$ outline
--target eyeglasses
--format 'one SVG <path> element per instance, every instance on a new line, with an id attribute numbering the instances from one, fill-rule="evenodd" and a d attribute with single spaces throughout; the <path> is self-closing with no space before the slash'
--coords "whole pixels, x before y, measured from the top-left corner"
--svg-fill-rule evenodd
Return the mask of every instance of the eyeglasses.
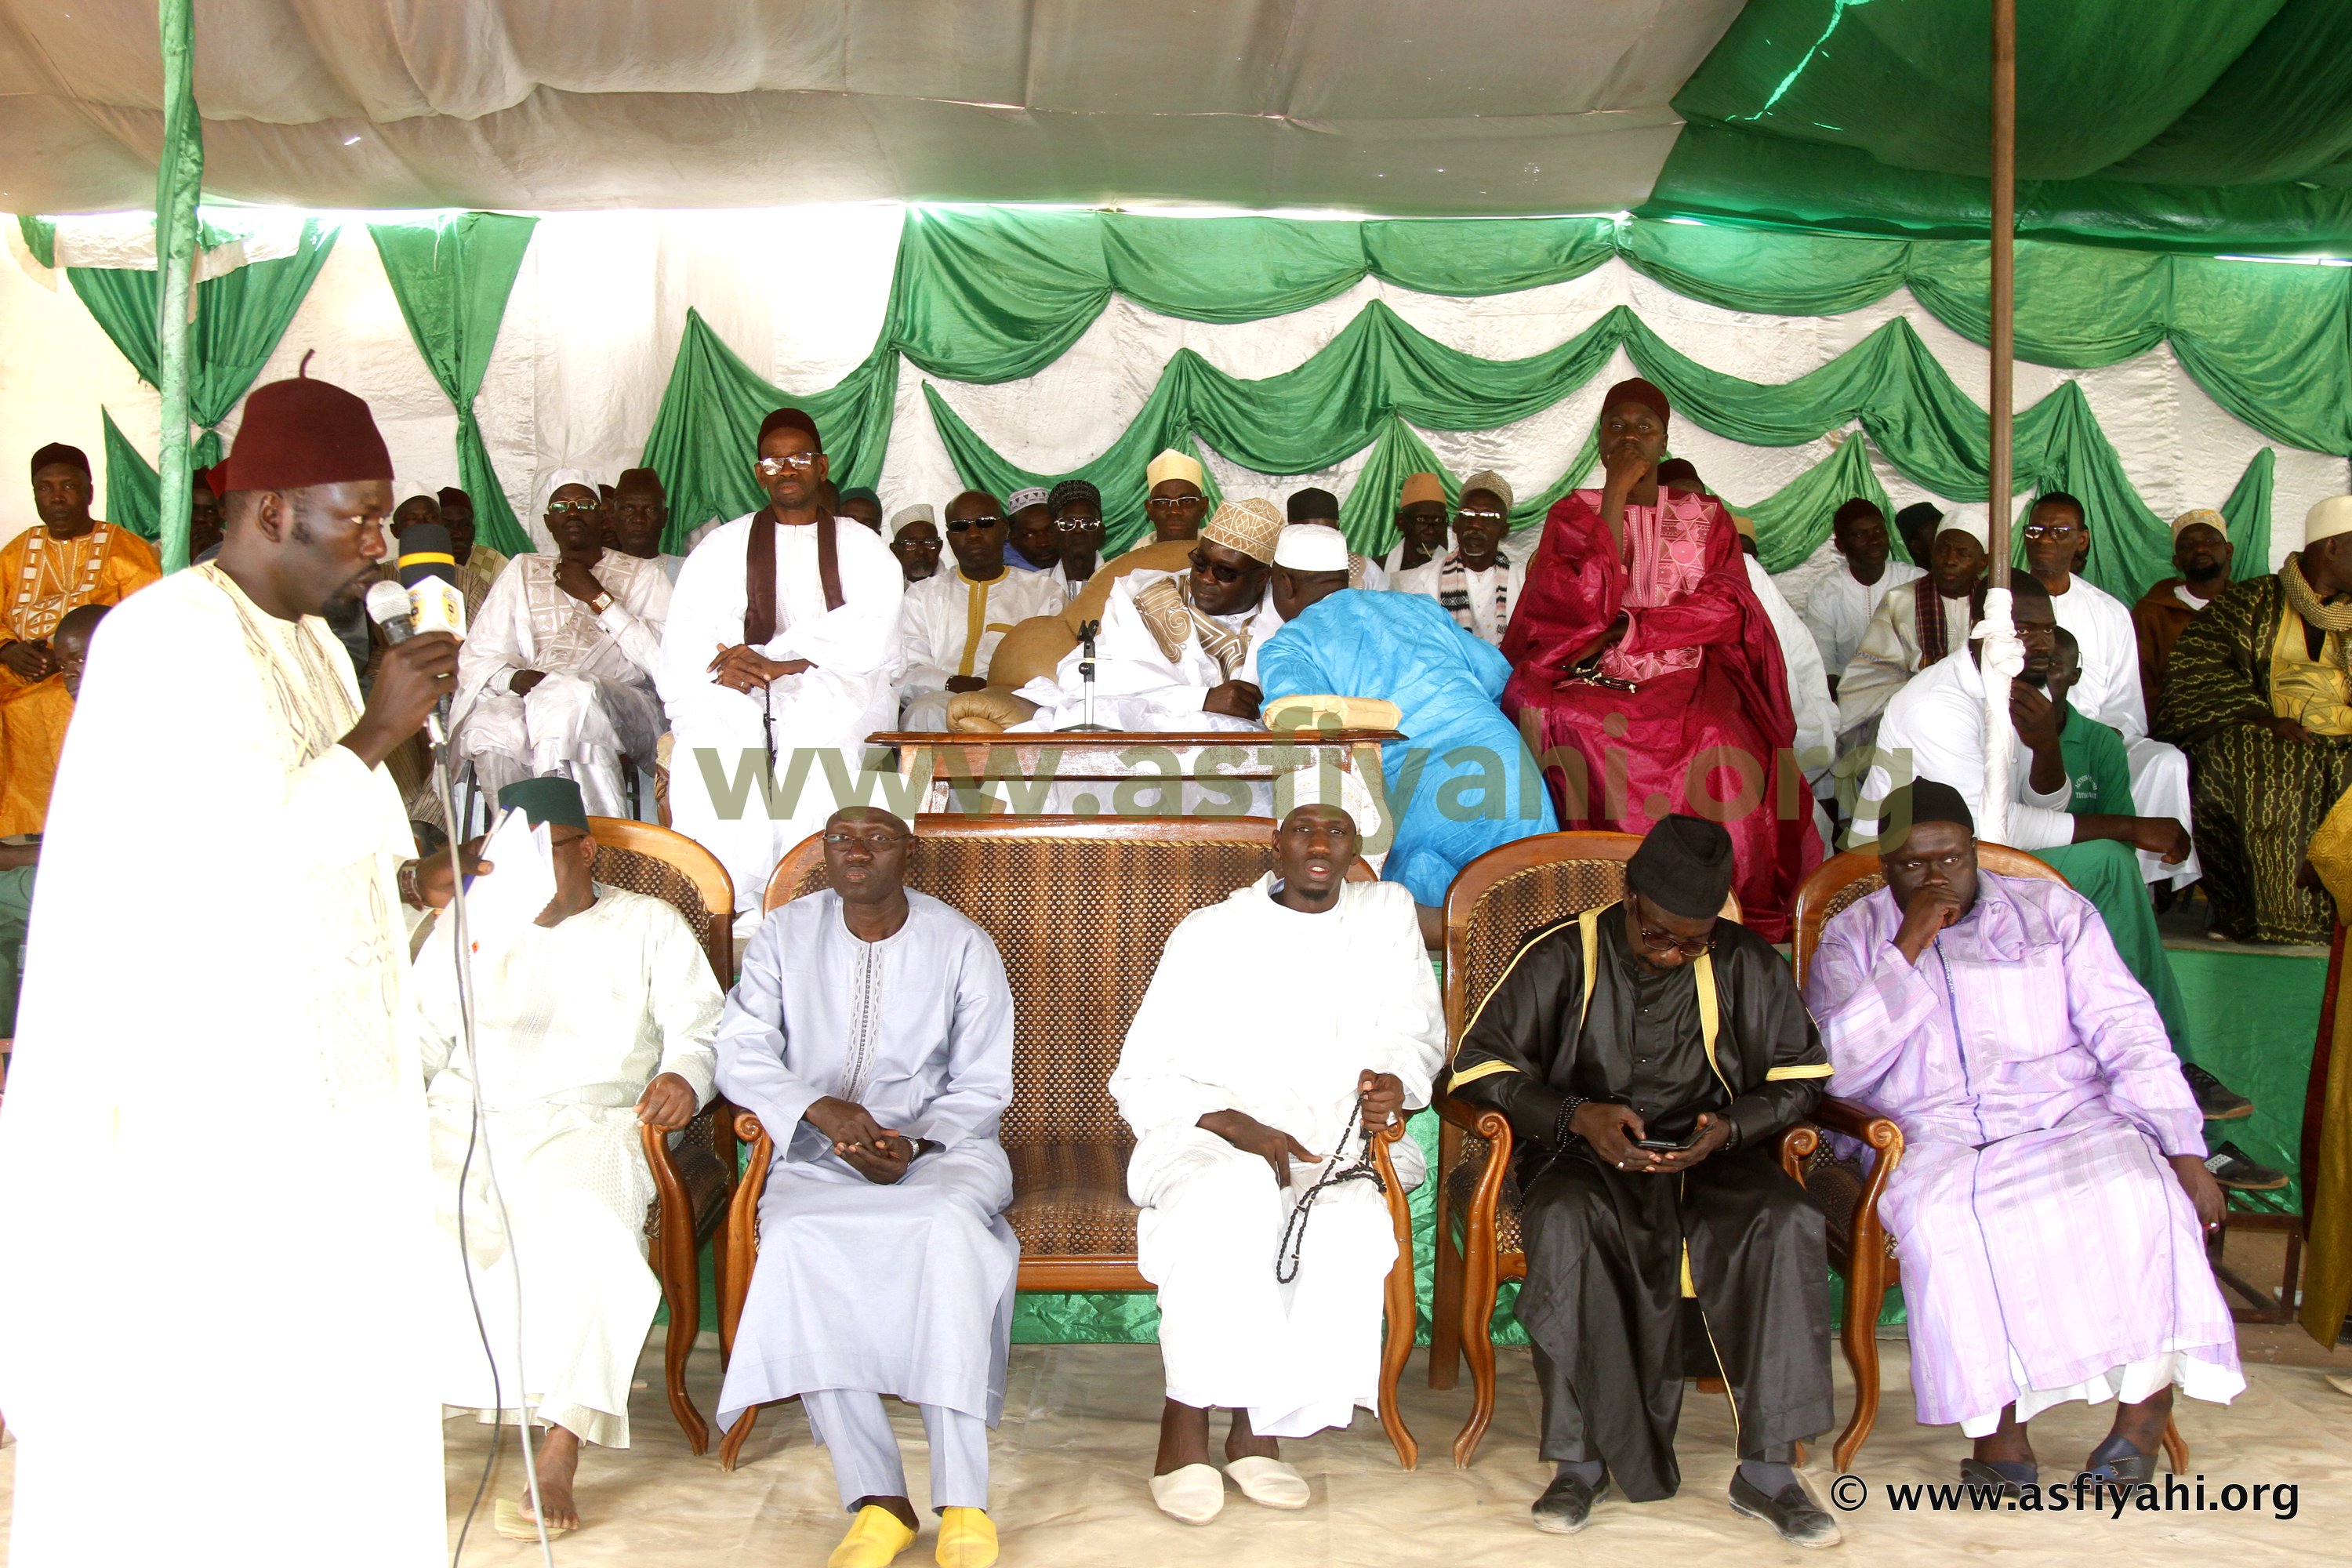
<path id="1" fill-rule="evenodd" d="M 1005 520 L 1001 517 L 992 515 L 961 520 L 951 520 L 944 525 L 947 532 L 950 534 L 961 533 L 971 529 L 983 529 L 1002 525 Z"/>
<path id="2" fill-rule="evenodd" d="M 869 834 L 856 834 L 841 832 L 828 832 L 823 835 L 823 842 L 827 847 L 846 848 L 861 846 L 877 852 L 898 847 L 903 841 L 903 835 L 884 831 Z"/>
<path id="3" fill-rule="evenodd" d="M 567 514 L 583 515 L 595 513 L 601 510 L 602 503 L 598 501 L 550 501 L 546 509 L 548 514 L 551 516 L 562 516 Z"/>
<path id="4" fill-rule="evenodd" d="M 755 466 L 756 471 L 764 477 L 772 479 L 779 476 L 788 468 L 800 472 L 810 472 L 823 458 L 822 453 L 792 453 L 780 458 L 767 457 L 759 458 Z"/>
<path id="5" fill-rule="evenodd" d="M 1147 508 L 1157 510 L 1175 510 L 1190 506 L 1205 505 L 1205 498 L 1197 495 L 1186 497 L 1152 497 L 1147 499 Z"/>
<path id="6" fill-rule="evenodd" d="M 2022 537 L 2032 542 L 2071 537 L 2081 531 L 2081 524 L 2070 521 L 2062 523 L 2047 524 L 2029 521 L 2021 530 Z"/>
<path id="7" fill-rule="evenodd" d="M 1058 519 L 1055 526 L 1058 531 L 1065 533 L 1075 533 L 1091 531 L 1099 531 L 1103 525 L 1102 520 L 1099 516 L 1091 517 L 1078 516 Z"/>
<path id="8" fill-rule="evenodd" d="M 1246 573 L 1247 568 L 1212 560 L 1197 548 L 1187 557 L 1193 570 L 1210 576 L 1219 583 L 1230 584 L 1239 582 Z"/>
<path id="9" fill-rule="evenodd" d="M 1643 924 L 1639 927 L 1639 935 L 1643 946 L 1651 952 L 1661 954 L 1670 952 L 1677 952 L 1686 958 L 1696 959 L 1710 952 L 1715 939 L 1712 928 L 1706 936 L 1692 939 L 1678 938 L 1669 932 Z"/>
<path id="10" fill-rule="evenodd" d="M 1457 526 L 1465 522 L 1501 525 L 1507 522 L 1507 514 L 1499 511 L 1462 510 L 1456 513 L 1454 521 Z"/>
<path id="11" fill-rule="evenodd" d="M 898 551 L 935 553 L 941 548 L 941 541 L 936 537 L 925 538 L 918 536 L 898 539 L 892 542 L 889 548 Z"/>

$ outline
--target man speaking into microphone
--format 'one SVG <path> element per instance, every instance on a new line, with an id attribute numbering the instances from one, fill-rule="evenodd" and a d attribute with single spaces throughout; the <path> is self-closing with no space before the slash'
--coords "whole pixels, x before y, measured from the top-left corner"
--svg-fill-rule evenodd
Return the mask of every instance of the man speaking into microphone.
<path id="1" fill-rule="evenodd" d="M 381 764 L 453 686 L 458 643 L 446 633 L 415 637 L 386 651 L 366 703 L 321 612 L 352 605 L 375 578 L 394 469 L 365 402 L 337 386 L 299 377 L 253 391 L 226 466 L 224 543 L 216 561 L 173 574 L 116 609 L 95 636 L 48 824 L 12 1073 L 0 1132 L 0 1406 L 18 1437 L 11 1568 L 102 1562 L 430 1564 L 446 1553 L 439 1408 L 415 1348 L 415 1283 L 433 1264 L 424 1104 L 399 903 L 446 900 L 449 863 L 420 865 L 396 789 Z"/>

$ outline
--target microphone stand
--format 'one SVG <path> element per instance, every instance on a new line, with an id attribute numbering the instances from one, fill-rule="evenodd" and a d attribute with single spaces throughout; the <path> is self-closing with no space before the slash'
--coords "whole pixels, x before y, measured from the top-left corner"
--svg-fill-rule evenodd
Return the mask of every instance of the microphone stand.
<path id="1" fill-rule="evenodd" d="M 1100 624 L 1099 619 L 1088 619 L 1080 625 L 1081 658 L 1079 668 L 1083 689 L 1083 722 L 1062 727 L 1055 732 L 1109 732 L 1109 727 L 1095 721 L 1096 642 Z"/>

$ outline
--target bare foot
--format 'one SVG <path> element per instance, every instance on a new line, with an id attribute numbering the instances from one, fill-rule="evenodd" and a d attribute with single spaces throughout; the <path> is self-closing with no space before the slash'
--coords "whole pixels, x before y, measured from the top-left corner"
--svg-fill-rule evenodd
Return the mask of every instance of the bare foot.
<path id="1" fill-rule="evenodd" d="M 2032 1466 L 2036 1464 L 2025 1425 L 2017 1421 L 2013 1404 L 2002 1408 L 1999 1424 L 1994 1432 L 1974 1441 L 1973 1458 L 1983 1463 L 2012 1463 Z"/>
<path id="2" fill-rule="evenodd" d="M 1170 1399 L 1164 1404 L 1154 1476 L 1165 1476 L 1191 1465 L 1209 1462 L 1209 1412 L 1203 1408 L 1192 1407 Z"/>
<path id="3" fill-rule="evenodd" d="M 868 1506 L 880 1508 L 890 1513 L 910 1531 L 919 1531 L 919 1521 L 909 1499 L 904 1496 L 888 1496 L 868 1495 L 858 1498 L 851 1509 L 852 1514 Z"/>
<path id="4" fill-rule="evenodd" d="M 540 1447 L 535 1461 L 539 1501 L 544 1506 L 543 1516 L 537 1512 L 527 1489 L 518 1506 L 524 1520 L 542 1517 L 549 1530 L 577 1530 L 582 1522 L 574 1499 L 573 1487 L 581 1445 L 579 1437 L 566 1429 L 551 1424 Z"/>
<path id="5" fill-rule="evenodd" d="M 1229 1463 L 1248 1457 L 1279 1458 L 1278 1445 L 1275 1439 L 1255 1435 L 1252 1429 L 1246 1410 L 1234 1410 L 1224 1451 Z"/>

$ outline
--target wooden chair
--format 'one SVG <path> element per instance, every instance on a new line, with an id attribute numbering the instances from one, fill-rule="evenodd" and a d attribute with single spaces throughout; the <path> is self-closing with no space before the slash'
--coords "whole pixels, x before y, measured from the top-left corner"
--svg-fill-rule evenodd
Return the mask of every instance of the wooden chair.
<path id="1" fill-rule="evenodd" d="M 669 1405 L 697 1456 L 709 1448 L 708 1426 L 685 1387 L 685 1368 L 700 1330 L 699 1250 L 722 1227 L 736 1183 L 737 1150 L 733 1108 L 716 1097 L 684 1130 L 667 1135 L 643 1128 L 640 1134 L 658 1194 L 646 1216 L 646 1236 L 668 1310 L 664 1369 Z M 592 875 L 602 883 L 663 900 L 679 910 L 708 953 L 714 975 L 722 992 L 732 984 L 732 883 L 719 860 L 696 841 L 662 827 L 626 819 L 592 816 L 589 823 L 598 847 Z M 722 1300 L 726 1286 L 724 1247 L 714 1257 Z"/>
<path id="2" fill-rule="evenodd" d="M 1454 1387 L 1460 1360 L 1467 1355 L 1474 1383 L 1474 1408 L 1453 1446 L 1456 1467 L 1469 1465 L 1493 1417 L 1496 1391 L 1491 1319 L 1502 1281 L 1526 1278 L 1526 1260 L 1519 1230 L 1519 1195 L 1511 1174 L 1512 1134 L 1507 1119 L 1440 1094 L 1434 1105 L 1442 1117 L 1430 1379 L 1433 1388 Z M 1449 889 L 1446 903 L 1444 1003 L 1450 1060 L 1476 1006 L 1499 980 L 1526 938 L 1578 914 L 1618 901 L 1624 892 L 1624 864 L 1642 841 L 1638 835 L 1581 830 L 1538 836 L 1497 847 L 1465 866 Z M 1783 1135 L 1783 1166 L 1810 1152 L 1819 1135 L 1802 1127 Z M 1737 900 L 1726 901 L 1725 918 L 1738 918 Z"/>
<path id="3" fill-rule="evenodd" d="M 1834 1158 L 1826 1143 L 1813 1151 L 1796 1173 L 1829 1216 L 1828 1247 L 1831 1264 L 1845 1281 L 1840 1336 L 1855 1383 L 1855 1400 L 1848 1423 L 1832 1448 L 1837 1469 L 1846 1472 L 1874 1424 L 1882 1390 L 1875 1329 L 1887 1289 L 1901 1283 L 1895 1239 L 1886 1235 L 1878 1214 L 1879 1200 L 1904 1152 L 1904 1137 L 1895 1122 L 1855 1102 L 1824 1095 L 1812 1118 L 1821 1128 L 1850 1137 L 1875 1153 L 1866 1172 L 1857 1160 Z M 1825 862 L 1799 889 L 1794 909 L 1793 964 L 1801 987 L 1827 922 L 1885 884 L 1876 854 L 1848 850 Z M 2064 878 L 2045 861 L 2007 846 L 1980 841 L 1977 847 L 1979 868 L 2017 879 L 2037 879 L 2066 886 Z M 2189 1453 L 2176 1425 L 2168 1422 L 2162 1442 L 2174 1472 L 2186 1472 Z"/>
<path id="4" fill-rule="evenodd" d="M 1136 1268 L 1136 1210 L 1124 1180 L 1132 1139 L 1106 1087 L 1169 934 L 1183 917 L 1256 879 L 1273 866 L 1273 822 L 1264 818 L 1108 819 L 918 816 L 905 880 L 958 909 L 990 933 L 1004 961 L 1015 1005 L 1014 1091 L 999 1132 L 1013 1171 L 1013 1198 L 1005 1216 L 1021 1241 L 1019 1288 L 1032 1290 L 1139 1291 L 1153 1289 Z M 1381 1418 L 1404 1468 L 1413 1468 L 1418 1451 L 1398 1412 L 1395 1387 L 1415 1335 L 1415 1287 L 1407 1200 L 1396 1179 L 1389 1150 L 1402 1126 L 1374 1143 L 1400 1253 L 1387 1283 Z M 722 1342 L 731 1347 L 758 1252 L 758 1213 L 774 1144 L 753 1113 L 737 1112 L 737 1135 L 753 1146 L 730 1216 L 721 1310 Z M 812 835 L 781 862 L 763 897 L 767 910 L 825 886 L 820 839 Z M 757 1413 L 747 1409 L 723 1438 L 720 1462 L 731 1468 Z"/>

